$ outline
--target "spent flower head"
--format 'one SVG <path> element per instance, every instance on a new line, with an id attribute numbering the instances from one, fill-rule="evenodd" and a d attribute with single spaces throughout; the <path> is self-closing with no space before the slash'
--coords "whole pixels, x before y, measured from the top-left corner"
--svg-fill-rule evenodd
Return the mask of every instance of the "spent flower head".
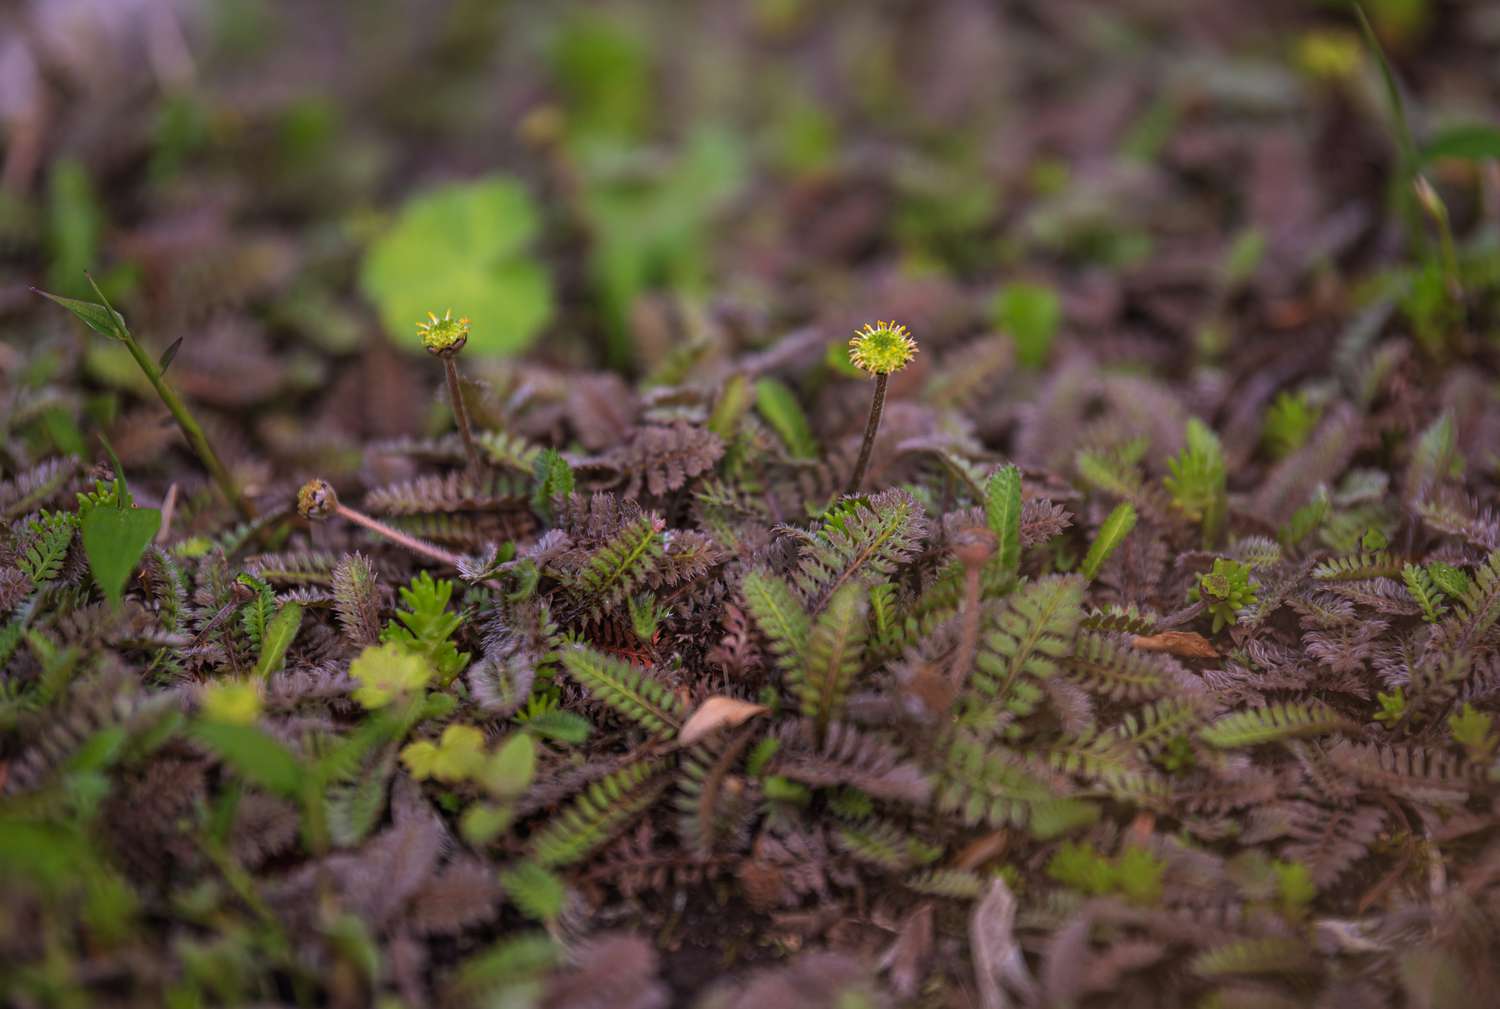
<path id="1" fill-rule="evenodd" d="M 314 479 L 305 483 L 298 491 L 297 500 L 298 512 L 303 518 L 314 521 L 321 521 L 332 515 L 339 505 L 338 497 L 334 489 L 326 480 Z"/>
<path id="2" fill-rule="evenodd" d="M 904 368 L 914 358 L 918 348 L 905 326 L 892 321 L 867 324 L 856 332 L 849 342 L 851 360 L 856 367 L 872 375 L 889 375 Z"/>
<path id="3" fill-rule="evenodd" d="M 446 356 L 458 352 L 466 344 L 470 331 L 470 321 L 468 317 L 454 317 L 451 308 L 446 310 L 441 318 L 429 311 L 427 321 L 418 323 L 417 327 L 419 335 L 425 348 L 434 355 Z"/>

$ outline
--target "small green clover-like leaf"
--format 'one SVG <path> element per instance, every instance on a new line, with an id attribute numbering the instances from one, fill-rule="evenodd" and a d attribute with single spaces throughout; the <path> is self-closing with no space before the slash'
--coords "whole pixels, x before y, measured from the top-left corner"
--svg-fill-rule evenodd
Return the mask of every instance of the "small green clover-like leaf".
<path id="1" fill-rule="evenodd" d="M 201 709 L 204 718 L 210 721 L 239 725 L 251 725 L 258 719 L 263 709 L 261 693 L 257 685 L 251 682 L 226 680 L 210 684 L 205 690 L 201 700 Z"/>
<path id="2" fill-rule="evenodd" d="M 121 603 L 126 582 L 160 528 L 161 514 L 157 509 L 96 507 L 87 511 L 81 522 L 82 541 L 94 580 L 111 604 L 117 606 Z"/>
<path id="3" fill-rule="evenodd" d="M 413 778 L 420 781 L 434 776 L 434 770 L 439 752 L 438 745 L 429 740 L 421 740 L 409 744 L 400 751 L 400 758 Z"/>
<path id="4" fill-rule="evenodd" d="M 468 807 L 460 817 L 460 833 L 467 842 L 476 846 L 487 844 L 502 832 L 508 828 L 513 819 L 513 812 L 509 807 L 480 801 Z"/>
<path id="5" fill-rule="evenodd" d="M 370 247 L 359 275 L 362 291 L 376 303 L 384 326 L 397 341 L 414 348 L 422 347 L 421 335 L 413 329 L 413 321 L 424 318 L 433 305 L 459 304 L 473 321 L 467 344 L 470 353 L 504 355 L 527 348 L 551 317 L 553 306 L 551 281 L 544 267 L 526 253 L 540 226 L 540 214 L 529 193 L 518 183 L 502 176 L 447 186 L 413 198 L 402 208 L 393 227 Z"/>
<path id="6" fill-rule="evenodd" d="M 536 747 L 532 736 L 525 733 L 518 733 L 511 737 L 486 761 L 478 777 L 481 784 L 496 798 L 510 799 L 521 795 L 531 783 L 535 771 Z"/>
<path id="7" fill-rule="evenodd" d="M 476 777 L 486 765 L 484 749 L 485 739 L 482 730 L 468 725 L 450 725 L 445 729 L 439 742 L 420 741 L 410 744 L 401 751 L 401 758 L 414 778 L 422 780 L 430 777 L 448 783 L 455 783 Z"/>
<path id="8" fill-rule="evenodd" d="M 361 684 L 353 691 L 353 698 L 368 710 L 386 706 L 396 697 L 422 689 L 430 680 L 433 671 L 426 661 L 398 643 L 390 642 L 382 645 L 368 647 L 350 664 L 350 676 Z"/>

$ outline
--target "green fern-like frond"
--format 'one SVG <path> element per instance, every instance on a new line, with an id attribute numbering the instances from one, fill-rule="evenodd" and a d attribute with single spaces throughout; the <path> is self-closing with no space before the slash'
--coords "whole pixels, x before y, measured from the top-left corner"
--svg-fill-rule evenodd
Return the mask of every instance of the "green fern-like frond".
<path id="1" fill-rule="evenodd" d="M 1421 609 L 1424 621 L 1431 623 L 1437 623 L 1447 610 L 1441 591 L 1433 583 L 1431 577 L 1425 569 L 1417 565 L 1408 563 L 1402 568 L 1402 578 L 1408 593 Z"/>
<path id="2" fill-rule="evenodd" d="M 1500 620 L 1500 551 L 1496 551 L 1474 570 L 1473 575 L 1464 579 L 1464 591 L 1454 598 L 1454 611 L 1439 623 L 1433 633 L 1432 643 L 1436 650 L 1450 656 L 1468 656 L 1481 643 Z"/>
<path id="3" fill-rule="evenodd" d="M 1093 694 L 1113 700 L 1135 700 L 1158 696 L 1170 688 L 1171 662 L 1159 654 L 1131 648 L 1115 637 L 1096 631 L 1085 630 L 1079 633 L 1069 656 L 1061 663 L 1064 674 Z"/>
<path id="4" fill-rule="evenodd" d="M 1037 753 L 1055 770 L 1102 784 L 1107 791 L 1119 795 L 1136 795 L 1143 791 L 1144 769 L 1129 747 L 1114 735 L 1090 730 L 1079 736 L 1063 737 Z"/>
<path id="5" fill-rule="evenodd" d="M 518 863 L 500 873 L 500 881 L 507 897 L 526 917 L 540 921 L 554 921 L 562 913 L 566 892 L 565 884 L 554 873 L 534 862 L 527 861 Z"/>
<path id="6" fill-rule="evenodd" d="M 1067 829 L 1090 822 L 1098 816 L 1098 808 L 1089 803 L 1057 794 L 1048 783 L 1003 753 L 987 750 L 976 741 L 960 736 L 949 744 L 945 763 L 939 774 L 935 795 L 938 812 L 957 815 L 967 826 L 983 823 L 993 827 L 1013 826 L 1029 828 L 1035 836 L 1048 837 Z"/>
<path id="7" fill-rule="evenodd" d="M 1150 495 L 1140 470 L 1140 462 L 1149 446 L 1145 438 L 1136 438 L 1122 444 L 1107 448 L 1079 450 L 1075 458 L 1075 465 L 1081 479 L 1089 486 L 1106 494 L 1141 506 Z"/>
<path id="8" fill-rule="evenodd" d="M 27 524 L 26 536 L 20 550 L 18 566 L 35 586 L 57 579 L 77 526 L 77 518 L 72 512 L 45 512 Z"/>
<path id="9" fill-rule="evenodd" d="M 1159 629 L 1159 616 L 1148 610 L 1142 610 L 1133 604 L 1126 606 L 1112 604 L 1100 609 L 1090 609 L 1079 623 L 1080 630 L 1139 635 L 1152 635 Z"/>
<path id="10" fill-rule="evenodd" d="M 1045 679 L 1056 673 L 1059 661 L 1067 655 L 1074 631 L 1082 617 L 1083 580 L 1075 576 L 1051 576 L 1026 586 L 1007 600 L 990 625 L 976 658 L 971 684 L 985 698 L 997 700 L 1019 717 L 1031 713 L 1041 698 L 1036 689 L 1022 689 L 1022 679 Z"/>
<path id="11" fill-rule="evenodd" d="M 581 861 L 609 840 L 639 814 L 649 807 L 670 781 L 663 773 L 663 761 L 641 759 L 592 784 L 565 809 L 550 819 L 540 832 L 533 837 L 529 850 L 534 861 L 543 868 L 552 868 Z"/>
<path id="12" fill-rule="evenodd" d="M 977 873 L 967 870 L 939 868 L 918 873 L 902 881 L 905 887 L 917 893 L 957 900 L 974 900 L 984 890 L 985 880 Z"/>
<path id="13" fill-rule="evenodd" d="M 1283 703 L 1236 712 L 1219 719 L 1200 732 L 1200 738 L 1210 745 L 1220 748 L 1239 748 L 1313 735 L 1320 735 L 1353 728 L 1352 723 L 1327 705 L 1317 702 L 1304 703 Z"/>
<path id="14" fill-rule="evenodd" d="M 381 641 L 399 643 L 425 658 L 436 674 L 435 682 L 440 685 L 447 685 L 467 666 L 470 658 L 468 653 L 459 651 L 450 639 L 462 624 L 461 617 L 447 609 L 455 584 L 447 579 L 435 579 L 424 570 L 398 592 L 403 606 L 396 612 L 396 621 L 388 622 L 381 635 Z"/>
<path id="15" fill-rule="evenodd" d="M 1164 478 L 1164 485 L 1172 497 L 1173 503 L 1185 516 L 1202 526 L 1204 546 L 1211 546 L 1217 539 L 1227 517 L 1227 470 L 1221 445 L 1216 434 L 1200 420 L 1193 418 L 1187 423 L 1186 444 L 1182 452 L 1168 461 L 1170 475 Z"/>
<path id="16" fill-rule="evenodd" d="M 679 730 L 686 716 L 686 706 L 674 693 L 622 660 L 606 655 L 584 645 L 578 645 L 562 653 L 562 663 L 568 674 L 609 707 L 658 736 L 671 736 Z"/>
<path id="17" fill-rule="evenodd" d="M 242 574 L 239 581 L 253 590 L 255 594 L 241 609 L 241 624 L 245 634 L 253 649 L 259 649 L 265 634 L 266 629 L 276 610 L 275 596 L 270 587 L 265 581 L 249 574 Z"/>
<path id="18" fill-rule="evenodd" d="M 647 512 L 624 524 L 617 533 L 591 554 L 572 578 L 571 590 L 577 603 L 590 619 L 596 619 L 602 614 L 615 608 L 644 584 L 665 552 L 662 519 Z"/>
<path id="19" fill-rule="evenodd" d="M 1119 737 L 1147 759 L 1155 758 L 1178 738 L 1191 735 L 1201 724 L 1203 717 L 1201 705 L 1186 697 L 1172 697 L 1158 700 L 1124 716 L 1117 730 Z"/>
<path id="20" fill-rule="evenodd" d="M 890 820 L 875 817 L 837 826 L 833 833 L 835 844 L 857 860 L 890 872 L 906 871 L 933 861 L 942 856 L 942 848 L 925 842 Z"/>
<path id="21" fill-rule="evenodd" d="M 898 568 L 914 556 L 927 527 L 923 509 L 909 493 L 892 489 L 865 499 L 854 499 L 841 504 L 826 517 L 823 526 L 804 550 L 793 580 L 813 611 L 821 609 L 843 585 L 850 583 L 874 584 L 887 580 Z"/>
<path id="22" fill-rule="evenodd" d="M 1236 939 L 1208 950 L 1193 958 L 1190 965 L 1192 971 L 1199 976 L 1212 979 L 1238 975 L 1296 975 L 1314 973 L 1319 969 L 1319 963 L 1307 941 L 1293 936 L 1265 936 L 1253 938 Z"/>
<path id="23" fill-rule="evenodd" d="M 1379 577 L 1397 577 L 1401 575 L 1404 564 L 1386 551 L 1376 551 L 1329 559 L 1317 565 L 1313 570 L 1313 578 L 1323 581 L 1338 581 L 1361 580 Z"/>
<path id="24" fill-rule="evenodd" d="M 841 715 L 850 685 L 861 666 L 867 629 L 867 600 L 865 590 L 859 584 L 847 584 L 834 593 L 825 610 L 819 615 L 808 636 L 804 662 L 799 673 L 794 670 L 789 682 L 803 716 L 812 719 L 821 735 L 830 723 Z"/>
<path id="25" fill-rule="evenodd" d="M 811 627 L 809 617 L 790 586 L 780 577 L 760 571 L 750 571 L 742 581 L 741 586 L 748 611 L 767 640 L 779 667 L 787 671 L 801 666 Z"/>
<path id="26" fill-rule="evenodd" d="M 543 449 L 518 436 L 502 431 L 486 431 L 476 435 L 475 441 L 491 463 L 525 476 L 531 476 L 536 459 Z"/>
<path id="27" fill-rule="evenodd" d="M 994 560 L 1001 571 L 1014 577 L 1019 570 L 1021 555 L 1021 538 L 1020 533 L 1022 502 L 1021 472 L 1015 465 L 1009 465 L 1000 469 L 986 482 L 984 504 L 987 525 L 996 538 L 999 548 Z"/>

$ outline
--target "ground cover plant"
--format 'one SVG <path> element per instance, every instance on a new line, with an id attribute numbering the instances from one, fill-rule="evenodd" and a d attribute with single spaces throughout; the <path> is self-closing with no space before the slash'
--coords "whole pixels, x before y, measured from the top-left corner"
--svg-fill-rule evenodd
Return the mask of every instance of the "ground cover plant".
<path id="1" fill-rule="evenodd" d="M 0 995 L 15 1006 L 978 1007 L 1468 1007 L 1500 990 L 1500 384 L 1500 21 L 1483 5 L 1394 0 L 1366 3 L 759 3 L 538 5 L 47 0 L 0 10 Z"/>

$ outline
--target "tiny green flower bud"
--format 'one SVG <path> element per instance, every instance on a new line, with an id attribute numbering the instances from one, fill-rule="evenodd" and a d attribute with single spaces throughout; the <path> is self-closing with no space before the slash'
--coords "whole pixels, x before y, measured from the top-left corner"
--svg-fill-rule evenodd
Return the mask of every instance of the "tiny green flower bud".
<path id="1" fill-rule="evenodd" d="M 868 324 L 856 332 L 849 342 L 851 360 L 855 366 L 872 375 L 888 375 L 903 369 L 913 358 L 917 352 L 917 344 L 903 325 L 893 321 Z"/>
<path id="2" fill-rule="evenodd" d="M 319 479 L 313 479 L 304 484 L 299 490 L 297 500 L 298 513 L 304 518 L 313 521 L 321 521 L 326 519 L 336 511 L 339 505 L 338 497 L 333 487 L 326 481 Z"/>
<path id="3" fill-rule="evenodd" d="M 466 344 L 470 330 L 470 321 L 468 317 L 454 318 L 450 307 L 441 318 L 432 312 L 428 312 L 428 320 L 417 324 L 418 332 L 425 348 L 432 354 L 447 357 L 457 353 Z"/>

